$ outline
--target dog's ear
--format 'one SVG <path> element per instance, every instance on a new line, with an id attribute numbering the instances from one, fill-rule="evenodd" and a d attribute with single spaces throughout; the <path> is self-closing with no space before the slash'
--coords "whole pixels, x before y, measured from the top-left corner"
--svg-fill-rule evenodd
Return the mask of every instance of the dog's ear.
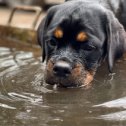
<path id="1" fill-rule="evenodd" d="M 112 12 L 108 11 L 107 14 L 107 57 L 109 70 L 111 73 L 113 68 L 114 62 L 115 60 L 119 58 L 123 55 L 124 51 L 126 51 L 126 35 L 125 31 L 123 27 L 118 20 L 114 15 Z"/>
<path id="2" fill-rule="evenodd" d="M 41 22 L 38 28 L 37 33 L 38 42 L 42 49 L 42 51 L 43 63 L 45 60 L 47 55 L 47 51 L 45 39 L 48 27 L 52 19 L 55 12 L 54 6 L 53 8 L 48 11 L 46 16 Z"/>

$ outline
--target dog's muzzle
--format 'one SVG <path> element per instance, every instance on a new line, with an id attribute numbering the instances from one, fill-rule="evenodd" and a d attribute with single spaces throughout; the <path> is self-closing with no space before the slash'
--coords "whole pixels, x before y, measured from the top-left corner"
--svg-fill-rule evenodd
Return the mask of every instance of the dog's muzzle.
<path id="1" fill-rule="evenodd" d="M 62 60 L 58 60 L 55 62 L 54 62 L 51 60 L 49 60 L 46 67 L 45 77 L 46 83 L 53 85 L 55 84 L 65 87 L 76 87 L 85 86 L 89 85 L 92 80 L 93 80 L 94 72 L 85 70 L 84 66 L 80 63 L 74 63 Z"/>

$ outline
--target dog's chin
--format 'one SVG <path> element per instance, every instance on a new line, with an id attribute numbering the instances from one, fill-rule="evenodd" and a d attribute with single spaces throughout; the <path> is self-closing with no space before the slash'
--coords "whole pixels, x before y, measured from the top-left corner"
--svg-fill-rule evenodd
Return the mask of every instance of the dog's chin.
<path id="1" fill-rule="evenodd" d="M 46 79 L 46 83 L 53 86 L 55 85 L 60 88 L 75 88 L 83 86 L 82 85 L 75 83 L 77 84 L 69 82 L 63 83 L 59 81 L 58 82 L 54 82 L 47 80 Z"/>
<path id="2" fill-rule="evenodd" d="M 54 86 L 55 85 L 60 88 L 82 88 L 82 87 L 87 89 L 91 87 L 93 79 L 93 75 L 91 75 L 87 74 L 85 77 L 81 77 L 80 79 L 79 76 L 77 80 L 77 78 L 59 78 L 61 79 L 54 77 L 56 76 L 46 75 L 45 78 L 45 82 L 50 85 Z"/>

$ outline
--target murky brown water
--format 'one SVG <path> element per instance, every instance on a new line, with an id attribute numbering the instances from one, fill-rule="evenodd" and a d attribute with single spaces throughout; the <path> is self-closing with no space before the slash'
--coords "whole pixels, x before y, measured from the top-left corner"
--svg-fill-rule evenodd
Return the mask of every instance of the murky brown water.
<path id="1" fill-rule="evenodd" d="M 113 80 L 110 81 L 111 76 L 108 76 L 107 67 L 101 67 L 98 72 L 96 78 L 95 76 L 94 84 L 93 88 L 89 90 L 80 89 L 56 89 L 50 86 L 43 85 L 43 66 L 41 63 L 41 57 L 34 57 L 33 52 L 19 51 L 15 49 L 11 49 L 3 47 L 0 47 L 0 126 L 125 126 L 126 124 L 126 61 L 121 63 L 116 63 L 116 73 Z"/>

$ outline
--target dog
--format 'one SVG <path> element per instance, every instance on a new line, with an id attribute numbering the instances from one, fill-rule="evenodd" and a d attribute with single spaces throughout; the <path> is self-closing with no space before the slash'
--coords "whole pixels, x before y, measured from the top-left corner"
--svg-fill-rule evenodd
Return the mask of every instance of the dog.
<path id="1" fill-rule="evenodd" d="M 38 31 L 38 41 L 42 48 L 43 61 L 46 61 L 45 77 L 45 81 L 49 84 L 53 85 L 56 84 L 63 87 L 90 87 L 92 81 L 99 65 L 106 59 L 108 66 L 108 70 L 112 73 L 115 60 L 121 57 L 126 50 L 126 35 L 125 31 L 126 27 L 126 0 L 67 0 L 62 4 L 51 7 L 48 11 L 46 17 L 42 21 L 39 26 Z"/>

